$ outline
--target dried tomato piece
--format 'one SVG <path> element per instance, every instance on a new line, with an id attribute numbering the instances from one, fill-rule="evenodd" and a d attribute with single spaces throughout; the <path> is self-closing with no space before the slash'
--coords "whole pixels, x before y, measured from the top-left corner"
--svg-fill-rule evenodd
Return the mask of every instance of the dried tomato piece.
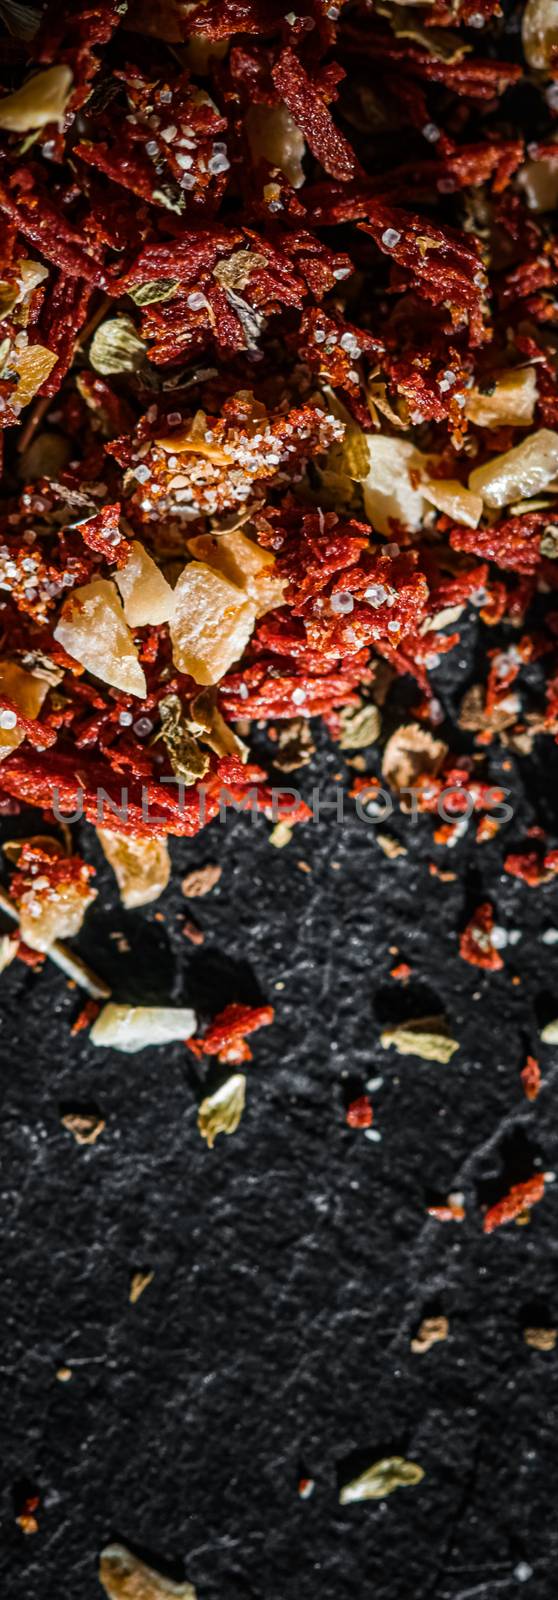
<path id="1" fill-rule="evenodd" d="M 371 1127 L 373 1120 L 373 1109 L 369 1096 L 364 1094 L 355 1100 L 348 1106 L 345 1119 L 348 1126 L 353 1129 L 365 1129 Z"/>
<path id="2" fill-rule="evenodd" d="M 189 1039 L 186 1044 L 200 1060 L 204 1056 L 216 1056 L 221 1063 L 235 1065 L 252 1059 L 252 1052 L 246 1041 L 246 1036 L 263 1026 L 270 1025 L 274 1019 L 274 1009 L 270 1006 L 253 1007 L 236 1003 L 232 1003 L 216 1016 L 210 1024 L 203 1036 Z"/>
<path id="3" fill-rule="evenodd" d="M 495 927 L 493 909 L 489 902 L 485 902 L 478 907 L 459 939 L 459 952 L 462 958 L 472 965 L 477 966 L 487 971 L 496 971 L 502 969 L 503 961 L 493 941 Z"/>
<path id="4" fill-rule="evenodd" d="M 532 1055 L 527 1056 L 525 1064 L 521 1071 L 520 1076 L 526 1098 L 530 1101 L 535 1100 L 540 1092 L 541 1084 L 541 1071 L 538 1061 Z"/>
<path id="5" fill-rule="evenodd" d="M 286 104 L 296 124 L 302 131 L 313 153 L 328 173 L 339 180 L 344 181 L 354 178 L 360 169 L 357 159 L 347 140 L 335 124 L 326 104 L 320 83 L 310 78 L 292 49 L 288 47 L 282 51 L 272 70 L 273 81 L 282 101 Z M 339 69 L 337 77 L 344 76 Z"/>
<path id="6" fill-rule="evenodd" d="M 497 1228 L 519 1217 L 541 1201 L 544 1196 L 545 1188 L 545 1179 L 544 1174 L 535 1174 L 531 1178 L 512 1186 L 506 1195 L 486 1211 L 483 1221 L 483 1232 L 489 1234 Z"/>

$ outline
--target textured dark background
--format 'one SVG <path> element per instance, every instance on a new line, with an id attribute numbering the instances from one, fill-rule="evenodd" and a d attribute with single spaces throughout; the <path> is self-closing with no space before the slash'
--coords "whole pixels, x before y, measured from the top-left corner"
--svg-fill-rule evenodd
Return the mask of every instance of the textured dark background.
<path id="1" fill-rule="evenodd" d="M 99 895 L 77 945 L 123 1000 L 189 1003 L 213 1013 L 231 998 L 274 1002 L 277 1022 L 255 1036 L 245 1116 L 237 1134 L 208 1151 L 195 1126 L 201 1073 L 181 1045 L 128 1056 L 93 1049 L 85 1034 L 69 1035 L 81 1001 L 50 963 L 38 975 L 17 962 L 2 976 L 2 1198 L 1 1593 L 15 1600 L 98 1600 L 97 1555 L 110 1534 L 125 1539 L 172 1576 L 190 1578 L 201 1600 L 503 1600 L 555 1600 L 557 1564 L 555 1445 L 558 1356 L 525 1347 L 523 1326 L 557 1321 L 556 1243 L 557 1188 L 550 1187 L 529 1224 L 483 1236 L 481 1205 L 534 1168 L 558 1166 L 552 1113 L 554 1056 L 537 1041 L 540 1020 L 558 1012 L 554 953 L 540 935 L 558 921 L 558 887 L 534 891 L 502 873 L 502 859 L 536 817 L 550 826 L 558 752 L 548 739 L 530 761 L 513 762 L 514 820 L 495 843 L 476 847 L 473 828 L 452 853 L 432 845 L 432 821 L 394 817 L 385 830 L 405 840 L 410 854 L 389 863 L 348 802 L 344 827 L 331 815 L 297 830 L 286 850 L 270 848 L 267 823 L 234 816 L 191 843 L 172 843 L 174 883 L 156 906 L 124 914 L 91 832 L 81 831 L 81 846 L 98 867 Z M 444 1009 L 463 1047 L 447 1068 L 381 1050 L 378 1034 L 385 1021 Z M 457 933 L 479 897 L 491 895 L 501 925 L 523 932 L 499 974 L 485 976 L 458 958 Z M 379 1502 L 340 1508 L 338 1483 L 386 1453 L 403 1453 L 424 1467 L 424 1483 Z M 435 678 L 450 715 L 474 671 L 475 623 Z M 107 1127 L 95 1147 L 79 1147 L 59 1123 L 64 1110 L 94 1105 L 107 1117 Z M 375 1143 L 345 1125 L 345 1102 L 376 1076 Z M 324 736 L 312 765 L 285 781 L 334 786 L 344 762 Z M 190 866 L 219 860 L 221 883 L 206 899 L 185 903 L 179 879 Z M 421 1358 L 408 1348 L 422 1316 L 440 1311 L 450 1318 L 450 1338 Z M 453 1189 L 464 1190 L 468 1215 L 461 1227 L 427 1220 L 426 1204 Z M 14 1521 L 14 1501 L 26 1481 L 40 1490 L 39 1534 L 25 1538 Z M 529 1048 L 541 1059 L 546 1085 L 534 1106 L 524 1099 L 518 1074 Z M 156 1275 L 136 1307 L 128 1303 L 130 1275 L 144 1266 Z M 205 944 L 196 950 L 180 930 L 189 914 L 204 928 Z M 410 961 L 414 975 L 406 990 L 388 975 L 396 959 Z M 296 1493 L 301 1473 L 316 1478 L 315 1494 L 305 1503 Z M 459 875 L 444 885 L 428 873 L 429 858 Z M 29 821 L 17 817 L 3 831 L 24 834 Z M 63 1363 L 74 1372 L 65 1386 L 54 1375 Z M 501 773 L 502 752 L 487 762 L 492 777 Z"/>

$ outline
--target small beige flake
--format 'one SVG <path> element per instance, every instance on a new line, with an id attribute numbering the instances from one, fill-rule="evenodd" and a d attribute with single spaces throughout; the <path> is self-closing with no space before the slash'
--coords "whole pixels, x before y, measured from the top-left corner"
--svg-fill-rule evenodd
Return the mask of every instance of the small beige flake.
<path id="1" fill-rule="evenodd" d="M 129 1295 L 129 1303 L 135 1304 L 153 1280 L 154 1276 L 154 1270 L 148 1271 L 138 1271 L 133 1274 L 131 1281 Z"/>
<path id="2" fill-rule="evenodd" d="M 62 1124 L 73 1136 L 76 1142 L 81 1145 L 93 1145 L 104 1130 L 106 1123 L 104 1118 L 91 1114 L 68 1113 L 61 1118 Z"/>
<path id="3" fill-rule="evenodd" d="M 396 792 L 413 787 L 418 777 L 425 774 L 436 776 L 447 754 L 448 746 L 441 740 L 436 738 L 426 729 L 417 724 L 407 724 L 399 727 L 390 737 L 385 747 L 382 764 L 382 774 L 389 784 Z"/>
<path id="4" fill-rule="evenodd" d="M 55 1376 L 59 1382 L 66 1383 L 70 1381 L 73 1375 L 71 1367 L 66 1366 L 61 1366 L 56 1372 Z"/>
<path id="5" fill-rule="evenodd" d="M 246 1076 L 240 1072 L 230 1076 L 222 1086 L 212 1094 L 204 1098 L 199 1107 L 198 1116 L 198 1129 L 211 1150 L 219 1133 L 230 1135 L 235 1132 L 240 1122 L 245 1104 Z"/>
<path id="6" fill-rule="evenodd" d="M 423 1059 L 447 1064 L 459 1046 L 459 1042 L 451 1038 L 443 1016 L 418 1019 L 411 1019 L 404 1024 L 384 1029 L 380 1037 L 381 1044 L 385 1048 L 393 1045 L 399 1054 L 417 1056 Z"/>
<path id="7" fill-rule="evenodd" d="M 524 1329 L 523 1337 L 526 1344 L 531 1347 L 540 1351 L 546 1352 L 550 1352 L 554 1350 L 556 1345 L 558 1334 L 558 1330 L 552 1327 L 544 1328 L 529 1328 Z"/>
<path id="8" fill-rule="evenodd" d="M 182 892 L 186 898 L 198 898 L 206 895 L 216 886 L 222 875 L 222 867 L 214 863 L 192 870 L 182 881 Z"/>
<path id="9" fill-rule="evenodd" d="M 383 833 L 377 833 L 375 836 L 376 842 L 385 855 L 390 859 L 395 859 L 408 853 L 407 848 L 391 836 Z"/>
<path id="10" fill-rule="evenodd" d="M 269 843 L 275 848 L 279 849 L 283 848 L 290 843 L 293 835 L 293 831 L 286 820 L 281 820 L 276 823 L 269 836 Z"/>
<path id="11" fill-rule="evenodd" d="M 358 1477 L 350 1482 L 341 1489 L 339 1499 L 341 1505 L 371 1499 L 382 1499 L 399 1487 L 411 1487 L 419 1484 L 424 1476 L 424 1471 L 418 1464 L 397 1456 L 380 1459 Z"/>
<path id="12" fill-rule="evenodd" d="M 436 1343 L 447 1339 L 449 1330 L 449 1322 L 445 1316 L 427 1318 L 422 1321 L 416 1337 L 411 1340 L 411 1351 L 415 1354 L 424 1354 Z"/>
<path id="13" fill-rule="evenodd" d="M 107 1546 L 101 1553 L 99 1569 L 99 1578 L 109 1600 L 197 1600 L 195 1589 L 189 1582 L 177 1583 L 162 1576 L 139 1560 L 123 1545 L 116 1543 Z"/>

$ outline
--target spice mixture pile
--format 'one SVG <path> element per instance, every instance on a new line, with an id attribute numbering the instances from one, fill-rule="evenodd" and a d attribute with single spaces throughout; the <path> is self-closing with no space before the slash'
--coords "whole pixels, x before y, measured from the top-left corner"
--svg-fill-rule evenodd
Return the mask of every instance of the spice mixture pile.
<path id="1" fill-rule="evenodd" d="M 502 870 L 535 890 L 558 874 L 558 850 L 535 821 L 516 850 L 506 847 L 506 772 L 558 738 L 558 30 L 554 0 L 425 0 L 303 0 L 287 14 L 275 0 L 111 0 L 33 5 L 2 3 L 0 377 L 3 466 L 0 538 L 0 813 L 7 824 L 5 909 L 17 926 L 2 942 L 2 965 L 18 958 L 40 969 L 51 955 L 91 994 L 74 1027 L 90 1027 L 94 1044 L 129 1051 L 178 1039 L 220 1069 L 198 1111 L 206 1144 L 237 1128 L 244 1106 L 249 1034 L 273 1021 L 273 1007 L 234 1000 L 200 1019 L 183 1007 L 125 1007 L 60 942 L 77 934 L 97 891 L 87 842 L 94 827 L 128 910 L 154 902 L 170 881 L 169 837 L 192 838 L 230 806 L 254 808 L 270 821 L 272 848 L 302 842 L 313 812 L 294 786 L 322 737 L 336 748 L 346 795 L 394 863 L 407 849 L 382 822 L 387 800 L 432 827 L 431 875 L 450 883 L 464 831 L 475 835 L 482 884 L 482 850 L 502 833 Z M 460 931 L 460 958 L 489 974 L 502 969 L 508 934 L 480 886 Z M 382 1046 L 445 1064 L 458 1047 L 444 1018 L 424 1016 L 384 1030 Z M 478 671 L 450 716 L 436 674 L 475 618 Z M 342 1490 L 342 1504 L 420 1482 L 420 1466 L 395 1456 L 378 1462 Z M 527 1217 L 544 1195 L 545 1173 L 534 1170 L 483 1211 L 484 1232 Z M 110 1597 L 168 1592 L 126 1566 L 134 1559 L 117 1545 L 104 1552 L 101 1578 Z M 364 1088 L 345 1108 L 348 1127 L 374 1140 L 372 1100 Z M 212 890 L 217 869 L 206 867 L 183 881 L 188 900 Z M 542 1087 L 538 1060 L 527 1052 L 520 1080 L 529 1101 Z M 459 1193 L 429 1207 L 440 1223 L 463 1220 Z M 79 1124 L 74 1137 L 94 1142 L 103 1128 Z M 79 854 L 70 841 L 74 818 L 85 819 Z M 402 961 L 391 974 L 405 988 L 411 969 Z M 183 930 L 194 945 L 204 939 L 193 920 Z M 446 1334 L 426 1329 L 420 1350 Z"/>

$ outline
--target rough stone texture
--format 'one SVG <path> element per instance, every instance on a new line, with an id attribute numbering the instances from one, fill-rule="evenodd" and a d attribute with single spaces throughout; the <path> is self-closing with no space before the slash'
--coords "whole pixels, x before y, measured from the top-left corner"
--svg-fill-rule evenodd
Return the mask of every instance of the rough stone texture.
<path id="1" fill-rule="evenodd" d="M 522 1326 L 556 1323 L 557 1187 L 550 1187 L 527 1227 L 510 1226 L 484 1238 L 481 1207 L 540 1162 L 546 1171 L 557 1164 L 552 1108 L 556 1052 L 539 1044 L 539 1022 L 558 1012 L 554 952 L 540 936 L 558 921 L 558 886 L 534 891 L 501 873 L 503 852 L 520 844 L 535 816 L 550 826 L 558 753 L 547 739 L 535 759 L 502 771 L 503 752 L 490 754 L 489 771 L 513 786 L 516 814 L 497 842 L 476 848 L 472 828 L 453 852 L 432 846 L 432 822 L 395 816 L 381 826 L 405 841 L 410 854 L 388 862 L 348 801 L 344 827 L 330 811 L 277 852 L 268 845 L 268 824 L 234 816 L 189 844 L 173 842 L 174 881 L 158 904 L 129 914 L 120 909 L 109 867 L 85 829 L 80 843 L 97 867 L 100 894 L 77 944 L 83 954 L 112 980 L 115 999 L 187 1004 L 213 1012 L 230 1000 L 263 998 L 277 1005 L 276 1025 L 255 1035 L 245 1116 L 237 1133 L 208 1152 L 196 1129 L 196 1104 L 207 1075 L 179 1044 L 130 1057 L 94 1050 L 85 1034 L 69 1035 L 81 1001 L 50 963 L 37 975 L 17 962 L 2 976 L 2 1322 L 3 1326 L 1 1590 L 11 1600 L 99 1600 L 98 1553 L 111 1534 L 125 1540 L 171 1576 L 190 1578 L 202 1600 L 503 1600 L 550 1600 L 556 1592 L 555 1447 L 558 1357 L 525 1347 Z M 378 1034 L 387 1020 L 444 1010 L 463 1047 L 447 1068 L 381 1050 Z M 504 927 L 523 929 L 500 974 L 485 976 L 458 958 L 457 934 L 476 902 L 488 894 Z M 396 1452 L 420 1462 L 424 1483 L 379 1502 L 339 1508 L 338 1485 L 380 1456 Z M 474 676 L 475 624 L 460 629 L 470 645 L 441 666 L 436 681 L 450 713 Z M 323 736 L 313 764 L 286 781 L 333 796 L 342 758 Z M 345 1104 L 380 1074 L 384 1083 L 373 1095 L 378 1144 L 345 1126 Z M 59 1121 L 65 1110 L 100 1108 L 108 1124 L 96 1145 L 78 1147 Z M 13 1495 L 26 1480 L 40 1490 L 39 1534 L 25 1538 L 15 1523 Z M 224 868 L 218 887 L 193 905 L 179 893 L 184 873 L 210 860 Z M 468 1215 L 460 1227 L 427 1219 L 426 1204 L 453 1189 L 464 1190 Z M 419 1358 L 409 1343 L 425 1314 L 449 1317 L 449 1339 Z M 540 1058 L 545 1085 L 537 1103 L 527 1104 L 518 1075 L 529 1050 Z M 156 1276 L 134 1307 L 128 1301 L 131 1273 L 151 1267 Z M 180 930 L 191 915 L 206 934 L 196 949 Z M 407 989 L 388 975 L 397 959 L 414 968 Z M 430 858 L 459 875 L 447 885 L 428 875 Z M 315 1495 L 303 1502 L 296 1491 L 300 1475 L 316 1478 Z M 23 834 L 29 825 L 17 817 L 3 831 Z M 65 1385 L 54 1374 L 65 1364 L 74 1374 Z M 472 748 L 453 730 L 452 747 Z"/>

